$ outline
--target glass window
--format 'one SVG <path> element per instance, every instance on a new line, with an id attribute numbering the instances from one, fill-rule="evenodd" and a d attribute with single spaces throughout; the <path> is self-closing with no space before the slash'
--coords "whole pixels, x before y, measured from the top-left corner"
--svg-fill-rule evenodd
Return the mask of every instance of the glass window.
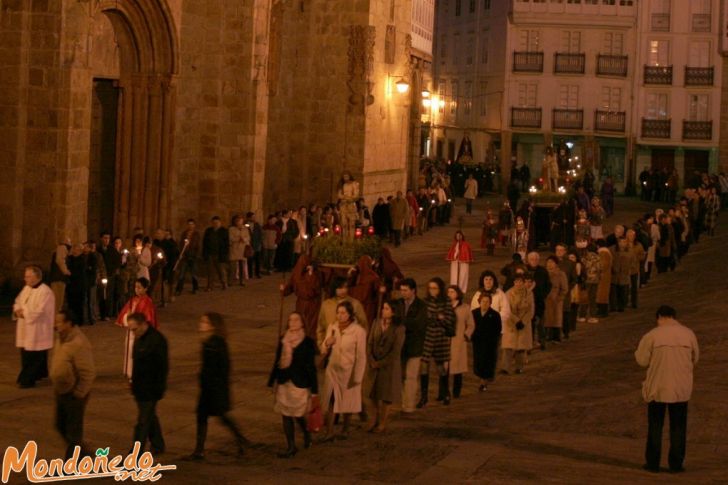
<path id="1" fill-rule="evenodd" d="M 646 118 L 651 119 L 669 119 L 668 110 L 668 104 L 669 98 L 667 93 L 648 93 L 647 95 Z"/>
<path id="2" fill-rule="evenodd" d="M 649 43 L 648 64 L 652 66 L 669 66 L 669 41 L 665 40 L 651 40 Z"/>
<path id="3" fill-rule="evenodd" d="M 519 107 L 537 107 L 537 93 L 538 87 L 537 83 L 533 82 L 523 82 L 518 84 L 518 103 Z"/>
<path id="4" fill-rule="evenodd" d="M 621 111 L 622 88 L 618 87 L 603 86 L 602 89 L 600 108 L 605 111 L 613 112 L 617 112 Z"/>
<path id="5" fill-rule="evenodd" d="M 559 88 L 559 107 L 562 109 L 578 109 L 579 95 L 579 85 L 561 85 Z"/>
<path id="6" fill-rule="evenodd" d="M 710 67 L 710 55 L 711 45 L 710 41 L 704 40 L 706 41 L 694 41 L 690 43 L 689 50 L 689 54 L 688 67 Z"/>
<path id="7" fill-rule="evenodd" d="M 691 94 L 689 97 L 689 107 L 688 111 L 689 121 L 710 121 L 709 105 L 710 106 L 708 94 Z"/>

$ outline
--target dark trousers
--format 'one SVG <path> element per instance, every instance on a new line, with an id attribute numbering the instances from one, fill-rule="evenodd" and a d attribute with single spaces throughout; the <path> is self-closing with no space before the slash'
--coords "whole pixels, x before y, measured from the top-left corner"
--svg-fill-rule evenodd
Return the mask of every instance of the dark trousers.
<path id="1" fill-rule="evenodd" d="M 629 286 L 627 285 L 615 285 L 615 300 L 616 298 L 615 310 L 619 312 L 623 312 L 628 304 Z"/>
<path id="2" fill-rule="evenodd" d="M 394 239 L 394 243 L 395 247 L 396 247 L 400 246 L 401 242 L 401 230 L 393 230 Z"/>
<path id="3" fill-rule="evenodd" d="M 115 316 L 117 312 L 116 307 L 116 289 L 117 277 L 112 275 L 108 277 L 106 286 L 102 284 L 99 288 L 99 311 L 101 319 L 109 318 Z"/>
<path id="4" fill-rule="evenodd" d="M 193 291 L 197 291 L 199 285 L 198 282 L 196 270 L 196 260 L 192 258 L 185 258 L 180 261 L 179 266 L 179 275 L 176 290 L 179 294 L 183 289 L 187 273 L 189 272 L 192 280 Z"/>
<path id="5" fill-rule="evenodd" d="M 466 202 L 466 213 L 468 214 L 472 214 L 472 211 L 473 199 L 466 198 L 465 200 Z"/>
<path id="6" fill-rule="evenodd" d="M 261 275 L 260 271 L 261 261 L 261 251 L 255 251 L 252 257 L 247 258 L 248 272 L 249 277 L 251 278 L 254 276 L 259 279 Z"/>
<path id="7" fill-rule="evenodd" d="M 195 453 L 203 454 L 204 450 L 208 427 L 208 415 L 197 413 L 197 427 Z M 240 452 L 242 450 L 243 446 L 247 441 L 240 431 L 236 422 L 227 414 L 223 414 L 218 416 L 222 424 L 229 429 L 236 439 L 236 443 Z"/>
<path id="8" fill-rule="evenodd" d="M 263 266 L 264 270 L 270 273 L 274 268 L 274 262 L 276 249 L 263 249 Z"/>
<path id="9" fill-rule="evenodd" d="M 67 459 L 71 457 L 76 446 L 83 447 L 83 428 L 84 414 L 88 396 L 82 399 L 74 397 L 72 393 L 56 396 L 56 418 L 55 425 L 57 430 L 61 435 L 67 444 L 65 459 Z"/>
<path id="10" fill-rule="evenodd" d="M 151 443 L 151 447 L 152 451 L 161 452 L 165 451 L 165 444 L 159 420 L 156 413 L 156 406 L 158 401 L 154 400 L 150 401 L 141 401 L 137 400 L 138 416 L 134 431 L 133 442 L 140 442 L 140 451 L 143 452 L 145 448 L 148 439 Z"/>
<path id="11" fill-rule="evenodd" d="M 671 470 L 678 470 L 682 468 L 686 450 L 687 412 L 689 402 L 665 403 L 653 401 L 648 404 L 648 432 L 645 455 L 646 463 L 648 467 L 655 469 L 659 468 L 661 456 L 662 434 L 666 409 L 669 413 L 670 429 L 670 446 L 668 458 L 668 463 Z"/>
<path id="12" fill-rule="evenodd" d="M 223 289 L 227 287 L 227 262 L 222 260 L 218 255 L 210 255 L 207 260 L 207 290 L 212 289 L 213 285 L 213 275 L 216 275 L 222 285 Z"/>
<path id="13" fill-rule="evenodd" d="M 48 350 L 36 351 L 28 351 L 21 348 L 21 370 L 17 378 L 17 383 L 23 386 L 33 386 L 37 380 L 48 377 L 48 365 L 47 358 Z"/>
<path id="14" fill-rule="evenodd" d="M 570 319 L 570 311 L 563 311 L 562 314 L 562 329 L 564 338 L 568 339 L 571 330 Z"/>
<path id="15" fill-rule="evenodd" d="M 632 308 L 636 309 L 638 306 L 638 300 L 639 284 L 640 274 L 634 274 L 630 276 L 630 303 Z"/>
<path id="16" fill-rule="evenodd" d="M 656 264 L 658 273 L 663 273 L 667 271 L 670 265 L 670 261 L 671 257 L 670 256 L 666 257 L 658 256 L 656 258 Z"/>

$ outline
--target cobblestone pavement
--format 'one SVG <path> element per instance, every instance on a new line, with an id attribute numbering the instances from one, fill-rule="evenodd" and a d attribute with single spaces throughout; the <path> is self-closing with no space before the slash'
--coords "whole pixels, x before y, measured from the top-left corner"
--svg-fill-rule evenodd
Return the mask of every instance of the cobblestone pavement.
<path id="1" fill-rule="evenodd" d="M 265 386 L 275 347 L 279 304 L 276 288 L 281 276 L 251 281 L 245 288 L 183 296 L 171 306 L 160 311 L 161 329 L 169 338 L 171 365 L 168 393 L 158 408 L 169 450 L 158 459 L 179 469 L 162 477 L 164 483 L 377 483 L 658 483 L 727 483 L 728 385 L 724 377 L 728 358 L 728 301 L 725 282 L 727 230 L 722 226 L 714 237 L 701 240 L 674 273 L 661 275 L 640 293 L 641 307 L 591 325 L 582 324 L 569 342 L 532 354 L 525 375 L 502 377 L 485 393 L 478 393 L 475 378 L 466 375 L 463 396 L 447 408 L 436 402 L 410 419 L 394 419 L 387 435 L 370 435 L 356 430 L 348 441 L 317 445 L 289 460 L 278 460 L 274 453 L 284 446 L 279 417 L 272 410 L 272 394 Z M 647 412 L 639 388 L 644 374 L 632 357 L 640 336 L 653 325 L 655 308 L 664 302 L 676 306 L 680 320 L 696 330 L 702 351 L 689 413 L 687 472 L 681 476 L 648 474 L 641 470 Z M 233 360 L 234 415 L 255 445 L 241 460 L 235 457 L 228 432 L 216 423 L 210 425 L 207 462 L 200 464 L 180 461 L 194 447 L 194 419 L 199 351 L 196 322 L 203 311 L 219 311 L 227 316 Z M 123 332 L 108 322 L 84 328 L 94 347 L 98 376 L 87 410 L 85 435 L 92 446 L 111 446 L 111 455 L 128 450 L 136 409 L 121 375 Z M 9 319 L 1 319 L 0 354 L 0 446 L 23 446 L 30 438 L 37 441 L 45 458 L 62 456 L 64 445 L 53 429 L 53 399 L 49 383 L 24 391 L 13 386 L 20 361 L 14 346 L 14 329 Z M 454 227 L 436 228 L 393 251 L 405 272 L 421 282 L 436 274 L 446 277 L 448 268 L 444 259 Z M 470 280 L 472 294 L 478 273 L 485 268 L 499 270 L 509 260 L 509 250 L 500 248 L 496 257 L 486 258 L 478 248 Z M 609 222 L 632 221 L 651 206 L 634 200 L 617 199 L 618 213 Z M 466 236 L 477 247 L 484 203 L 473 215 L 462 218 Z M 286 311 L 294 306 L 291 298 L 285 302 Z"/>

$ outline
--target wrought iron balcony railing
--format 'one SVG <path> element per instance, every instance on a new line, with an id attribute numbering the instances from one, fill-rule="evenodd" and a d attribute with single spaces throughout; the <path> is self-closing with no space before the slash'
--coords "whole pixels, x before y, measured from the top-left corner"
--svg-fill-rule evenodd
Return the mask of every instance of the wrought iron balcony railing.
<path id="1" fill-rule="evenodd" d="M 584 74 L 585 70 L 585 54 L 581 53 L 560 53 L 555 53 L 554 66 L 554 73 L 565 74 Z"/>
<path id="2" fill-rule="evenodd" d="M 544 56 L 543 52 L 518 51 L 514 51 L 513 56 L 513 72 L 543 72 Z"/>
<path id="3" fill-rule="evenodd" d="M 542 108 L 523 108 L 511 107 L 511 126 L 517 128 L 540 128 L 542 124 Z"/>
<path id="4" fill-rule="evenodd" d="M 628 72 L 628 56 L 614 55 L 605 55 L 599 54 L 597 57 L 597 75 L 602 75 L 626 77 Z"/>
<path id="5" fill-rule="evenodd" d="M 619 112 L 596 110 L 595 113 L 595 121 L 594 123 L 595 131 L 610 132 L 617 132 L 624 133 L 626 128 L 626 112 Z"/>
<path id="6" fill-rule="evenodd" d="M 714 67 L 691 67 L 685 66 L 685 86 L 712 86 L 714 83 Z"/>
<path id="7" fill-rule="evenodd" d="M 712 121 L 695 121 L 683 120 L 683 140 L 712 140 Z"/>
<path id="8" fill-rule="evenodd" d="M 579 130 L 583 129 L 583 109 L 553 109 L 552 128 L 557 129 Z"/>
<path id="9" fill-rule="evenodd" d="M 673 66 L 652 66 L 644 65 L 644 84 L 671 85 L 673 80 Z"/>
<path id="10" fill-rule="evenodd" d="M 654 138 L 669 139 L 671 136 L 671 119 L 650 119 L 642 118 L 642 137 L 647 138 Z"/>

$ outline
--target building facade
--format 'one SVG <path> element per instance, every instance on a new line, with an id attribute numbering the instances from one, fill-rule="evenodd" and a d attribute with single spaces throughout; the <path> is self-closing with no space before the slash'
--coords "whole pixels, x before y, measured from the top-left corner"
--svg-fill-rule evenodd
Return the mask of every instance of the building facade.
<path id="1" fill-rule="evenodd" d="M 0 4 L 0 164 L 5 175 L 0 180 L 0 216 L 5 228 L 0 237 L 0 280 L 29 260 L 47 266 L 51 249 L 66 235 L 76 242 L 97 237 L 101 229 L 127 238 L 136 226 L 148 232 L 160 226 L 179 230 L 190 216 L 203 227 L 213 214 L 227 219 L 234 213 L 253 209 L 261 216 L 279 208 L 333 201 L 342 170 L 349 170 L 362 184 L 363 196 L 371 198 L 407 187 L 411 146 L 411 95 L 397 91 L 398 82 L 412 78 L 414 51 L 427 51 L 427 33 L 413 35 L 413 0 L 253 0 L 242 2 L 215 0 L 34 1 L 20 0 Z"/>
<path id="2" fill-rule="evenodd" d="M 694 169 L 707 170 L 717 167 L 722 60 L 719 51 L 720 1 L 630 0 L 511 0 L 502 2 L 457 0 L 438 4 L 434 76 L 446 103 L 439 102 L 440 130 L 436 130 L 433 155 L 446 159 L 454 158 L 462 138 L 467 134 L 472 142 L 475 162 L 500 163 L 504 174 L 509 172 L 512 161 L 529 164 L 532 174 L 540 174 L 545 147 L 552 146 L 565 158 L 572 159 L 572 168 L 593 168 L 599 178 L 612 177 L 619 189 L 626 190 L 644 167 L 677 169 L 681 180 Z"/>

